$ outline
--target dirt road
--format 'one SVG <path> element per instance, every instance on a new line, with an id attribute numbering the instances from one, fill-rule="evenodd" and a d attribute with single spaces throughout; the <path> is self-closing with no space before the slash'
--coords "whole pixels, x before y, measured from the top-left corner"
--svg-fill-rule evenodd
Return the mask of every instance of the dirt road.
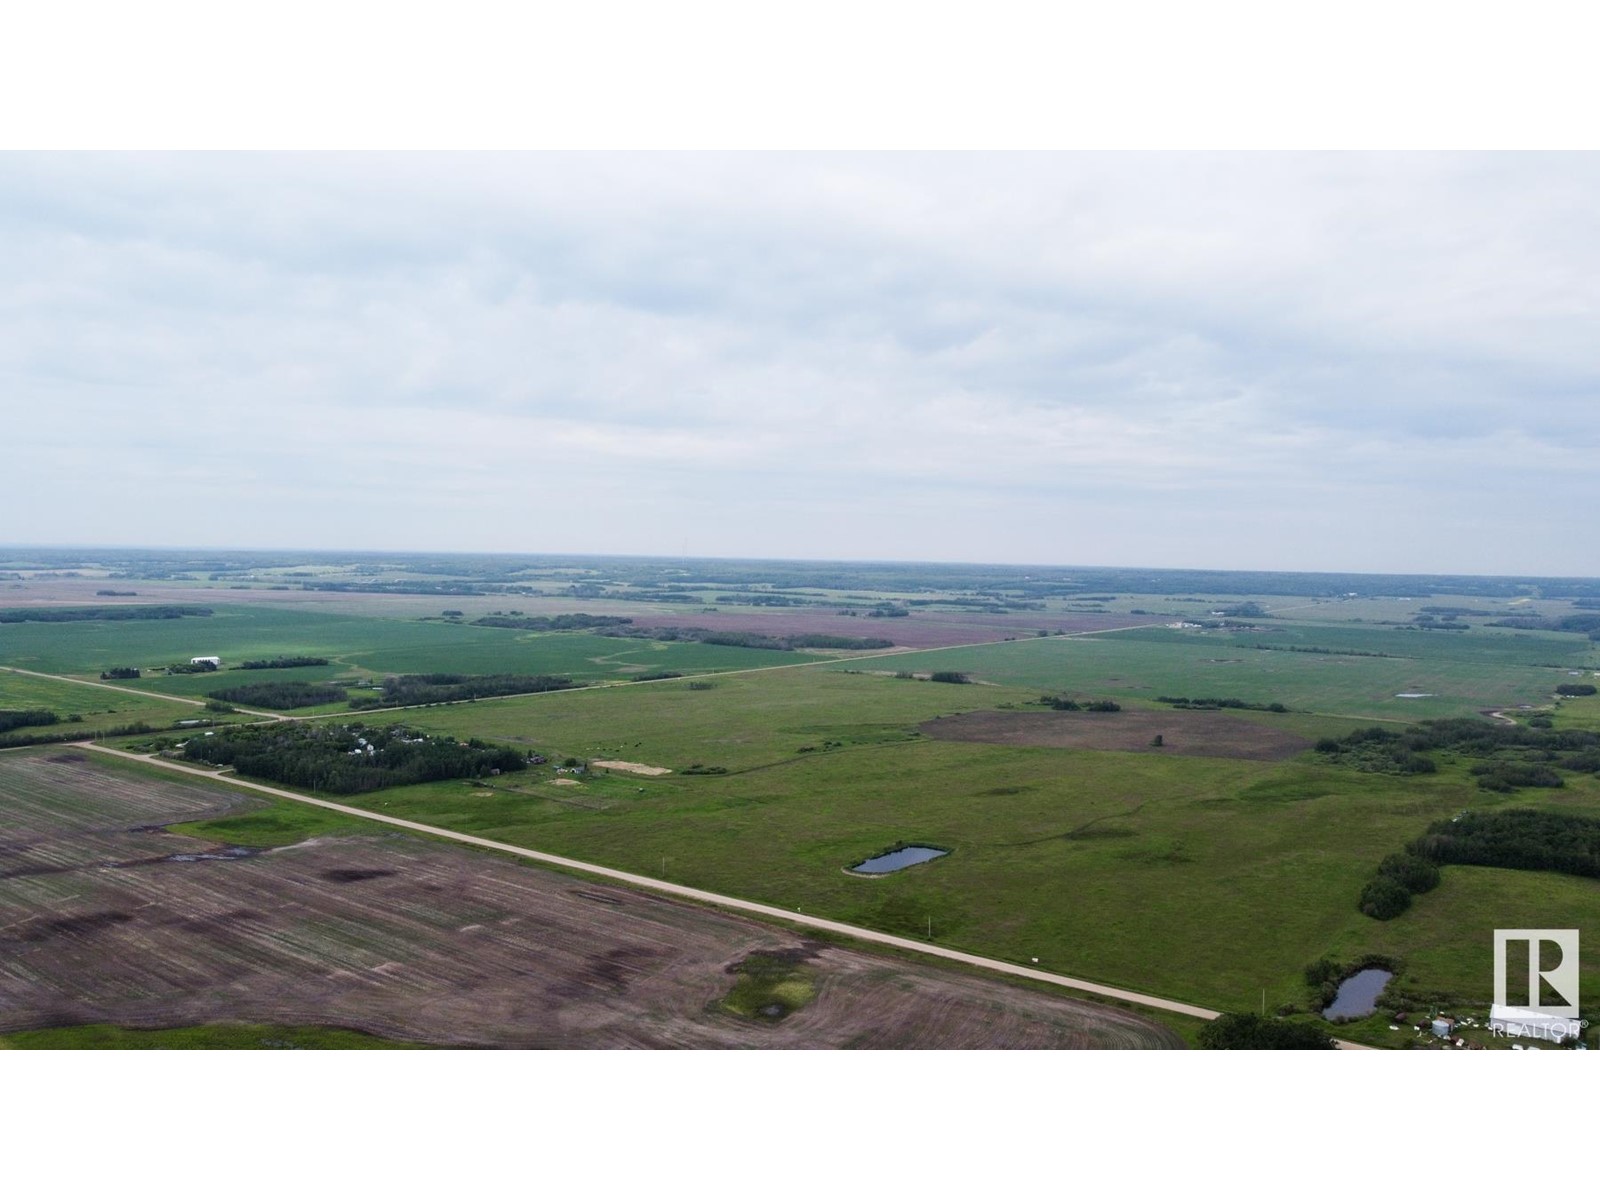
<path id="1" fill-rule="evenodd" d="M 633 888 L 666 894 L 808 928 L 821 930 L 862 941 L 956 962 L 1001 974 L 1047 983 L 1085 993 L 1204 1019 L 1220 1016 L 1215 1010 L 989 958 L 752 901 L 706 891 L 598 865 L 365 810 L 250 781 L 218 776 L 213 772 L 85 742 L 73 744 L 79 748 L 152 765 L 183 774 L 208 778 L 219 782 L 428 835 L 499 852 L 619 882 Z M 1367 1049 L 1354 1043 L 1338 1042 L 1340 1048 Z"/>

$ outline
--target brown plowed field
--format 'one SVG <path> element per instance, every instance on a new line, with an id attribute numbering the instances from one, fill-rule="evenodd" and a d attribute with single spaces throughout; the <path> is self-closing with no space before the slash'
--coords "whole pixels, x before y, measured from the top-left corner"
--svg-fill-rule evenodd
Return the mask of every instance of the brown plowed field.
<path id="1" fill-rule="evenodd" d="M 1184 710 L 1160 711 L 1133 710 L 1114 713 L 985 711 L 938 718 L 919 726 L 923 734 L 945 740 L 1024 746 L 1106 750 L 1147 751 L 1151 753 L 1268 760 L 1284 760 L 1312 746 L 1310 739 L 1223 712 Z M 1158 733 L 1164 739 L 1161 748 L 1150 745 Z"/>
<path id="2" fill-rule="evenodd" d="M 171 855 L 219 849 L 153 827 L 254 805 L 220 788 L 148 777 L 68 752 L 0 755 L 0 1032 L 95 1022 L 169 1028 L 221 1020 L 338 1026 L 437 1044 L 530 1047 L 1161 1047 L 1182 1045 L 1173 1033 L 1126 1011 L 826 945 L 737 917 L 399 835 L 319 839 L 246 857 L 173 861 Z M 803 962 L 818 988 L 815 1000 L 778 1023 L 739 1017 L 718 1008 L 736 978 L 729 970 L 755 950 L 787 952 Z"/>

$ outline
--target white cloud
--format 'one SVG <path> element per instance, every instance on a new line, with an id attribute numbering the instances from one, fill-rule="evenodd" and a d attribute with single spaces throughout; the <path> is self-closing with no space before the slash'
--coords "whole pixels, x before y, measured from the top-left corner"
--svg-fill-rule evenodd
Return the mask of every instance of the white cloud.
<path id="1" fill-rule="evenodd" d="M 1600 286 L 1600 239 L 1589 216 L 1600 164 L 1593 156 L 1033 155 L 815 157 L 651 154 L 518 157 L 13 156 L 0 162 L 0 356 L 8 469 L 0 479 L 6 541 L 152 541 L 130 490 L 187 513 L 196 539 L 213 543 L 634 552 L 674 550 L 687 527 L 700 553 L 1361 569 L 1600 572 L 1581 525 L 1600 497 L 1590 459 L 1600 444 L 1600 350 L 1592 333 Z M 1462 513 L 1530 513 L 1502 543 Z M 329 508 L 361 516 L 360 529 L 327 522 Z"/>

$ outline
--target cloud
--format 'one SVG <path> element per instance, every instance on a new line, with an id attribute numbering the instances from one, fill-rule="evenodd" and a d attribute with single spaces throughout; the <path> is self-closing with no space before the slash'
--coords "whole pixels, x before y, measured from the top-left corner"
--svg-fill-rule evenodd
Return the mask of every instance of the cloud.
<path id="1" fill-rule="evenodd" d="M 1600 442 L 1600 351 L 1592 332 L 1600 293 L 1600 238 L 1589 215 L 1600 162 L 1592 155 L 1180 155 L 11 156 L 0 160 L 0 356 L 10 468 L 0 482 L 10 541 L 174 541 L 493 550 L 677 551 L 686 528 L 700 553 L 1394 570 L 1600 572 L 1581 523 L 1600 497 L 1591 459 Z M 186 522 L 159 535 L 129 494 L 157 497 Z M 1473 514 L 1527 514 L 1497 543 Z"/>

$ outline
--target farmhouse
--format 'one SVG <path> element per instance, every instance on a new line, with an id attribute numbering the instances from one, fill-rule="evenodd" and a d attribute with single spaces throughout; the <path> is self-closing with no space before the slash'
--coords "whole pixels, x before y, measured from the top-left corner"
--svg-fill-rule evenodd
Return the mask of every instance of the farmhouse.
<path id="1" fill-rule="evenodd" d="M 220 656 L 197 656 L 190 659 L 190 665 L 196 665 L 209 664 L 214 667 L 220 668 L 221 664 Z"/>

